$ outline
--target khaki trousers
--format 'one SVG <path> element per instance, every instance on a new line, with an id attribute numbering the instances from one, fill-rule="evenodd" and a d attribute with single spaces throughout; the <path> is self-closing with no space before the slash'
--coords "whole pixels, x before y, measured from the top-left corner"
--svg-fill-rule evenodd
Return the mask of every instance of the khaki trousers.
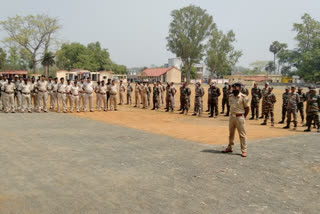
<path id="1" fill-rule="evenodd" d="M 42 109 L 45 111 L 47 111 L 47 105 L 48 93 L 46 92 L 40 92 L 39 90 L 38 95 L 38 110 L 41 111 L 41 106 L 43 100 L 43 107 Z"/>
<path id="2" fill-rule="evenodd" d="M 287 111 L 287 125 L 290 126 L 291 120 L 291 113 L 293 116 L 293 121 L 296 126 L 297 124 L 297 108 L 288 108 Z"/>
<path id="3" fill-rule="evenodd" d="M 84 111 L 87 111 L 87 106 L 89 105 L 90 112 L 91 111 L 93 111 L 93 93 L 89 94 L 86 93 L 85 95 L 84 106 Z"/>
<path id="4" fill-rule="evenodd" d="M 80 110 L 79 99 L 79 95 L 77 96 L 72 95 L 71 99 L 70 108 L 71 113 L 73 110 L 74 104 L 76 107 L 77 112 L 81 111 Z"/>
<path id="5" fill-rule="evenodd" d="M 1 97 L 2 109 L 5 110 L 6 110 L 5 103 L 6 105 L 5 100 L 5 93 L 3 92 L 1 92 Z"/>
<path id="6" fill-rule="evenodd" d="M 66 106 L 66 94 L 60 93 L 58 93 L 57 98 L 57 112 L 60 112 L 60 104 L 62 103 L 63 110 L 65 113 L 67 109 Z"/>
<path id="7" fill-rule="evenodd" d="M 108 109 L 107 103 L 107 99 L 106 94 L 101 94 L 99 95 L 100 97 L 100 101 L 99 110 L 101 110 L 102 106 L 102 104 L 105 111 Z"/>
<path id="8" fill-rule="evenodd" d="M 135 93 L 135 105 L 138 107 L 140 107 L 140 102 L 141 104 L 140 98 L 140 94 L 139 93 Z"/>
<path id="9" fill-rule="evenodd" d="M 240 141 L 241 150 L 242 152 L 246 152 L 247 148 L 246 141 L 245 120 L 244 116 L 238 117 L 234 117 L 231 115 L 229 119 L 229 143 L 228 148 L 231 149 L 233 148 L 234 144 L 235 133 L 236 129 L 238 130 Z"/>
<path id="10" fill-rule="evenodd" d="M 9 94 L 5 93 L 5 108 L 6 106 L 5 112 L 15 112 L 14 94 L 14 93 Z"/>
<path id="11" fill-rule="evenodd" d="M 79 106 L 82 106 L 83 111 L 85 107 L 84 108 L 85 104 L 85 93 L 79 93 Z"/>
<path id="12" fill-rule="evenodd" d="M 22 104 L 22 97 L 21 92 L 18 91 L 17 94 L 17 109 L 16 107 L 17 110 L 21 110 Z"/>
<path id="13" fill-rule="evenodd" d="M 126 93 L 122 92 L 120 94 L 120 104 L 123 105 L 124 103 L 125 94 Z"/>
<path id="14" fill-rule="evenodd" d="M 50 106 L 53 110 L 55 107 L 57 99 L 57 94 L 59 93 L 55 92 L 51 92 Z"/>
<path id="15" fill-rule="evenodd" d="M 143 108 L 147 108 L 148 106 L 147 94 L 142 94 L 142 98 Z"/>
<path id="16" fill-rule="evenodd" d="M 29 94 L 22 94 L 22 106 L 21 111 L 24 112 L 26 110 L 30 112 L 31 112 L 31 95 Z"/>
<path id="17" fill-rule="evenodd" d="M 97 93 L 96 94 L 96 109 L 102 108 L 101 107 L 101 94 Z"/>
<path id="18" fill-rule="evenodd" d="M 111 93 L 110 98 L 110 110 L 113 110 L 111 109 L 116 110 L 117 110 L 117 95 L 112 95 Z"/>
<path id="19" fill-rule="evenodd" d="M 130 105 L 132 104 L 132 99 L 131 94 L 127 94 L 127 104 L 131 104 Z"/>
<path id="20" fill-rule="evenodd" d="M 70 104 L 70 108 L 71 108 L 72 100 L 72 95 L 71 94 L 67 94 L 66 97 L 66 108 L 68 108 L 68 102 Z"/>

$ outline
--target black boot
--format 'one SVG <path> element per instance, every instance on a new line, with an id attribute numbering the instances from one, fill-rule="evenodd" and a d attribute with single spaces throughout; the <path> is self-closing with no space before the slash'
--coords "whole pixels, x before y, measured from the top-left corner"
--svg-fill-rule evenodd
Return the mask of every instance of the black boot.
<path id="1" fill-rule="evenodd" d="M 286 124 L 288 125 L 282 128 L 284 129 L 289 129 L 290 128 L 290 124 Z"/>
<path id="2" fill-rule="evenodd" d="M 279 123 L 279 124 L 283 124 L 284 123 L 284 119 L 282 119 Z"/>
<path id="3" fill-rule="evenodd" d="M 213 115 L 208 116 L 211 117 L 213 117 Z"/>
<path id="4" fill-rule="evenodd" d="M 195 113 L 193 114 L 192 115 L 192 116 L 196 116 L 198 114 Z"/>
<path id="5" fill-rule="evenodd" d="M 308 126 L 307 129 L 304 130 L 304 132 L 311 132 L 311 126 Z"/>
<path id="6" fill-rule="evenodd" d="M 264 122 L 259 125 L 267 125 L 266 119 Z"/>
<path id="7" fill-rule="evenodd" d="M 184 110 L 179 113 L 180 114 L 184 114 Z"/>
<path id="8" fill-rule="evenodd" d="M 254 120 L 254 116 L 253 115 L 250 119 L 249 117 L 249 120 Z"/>

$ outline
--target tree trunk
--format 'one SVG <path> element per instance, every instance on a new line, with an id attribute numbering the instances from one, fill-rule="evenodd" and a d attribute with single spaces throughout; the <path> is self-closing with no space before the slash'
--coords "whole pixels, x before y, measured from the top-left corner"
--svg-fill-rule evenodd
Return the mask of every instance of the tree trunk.
<path id="1" fill-rule="evenodd" d="M 276 70 L 276 54 L 274 54 L 274 74 Z"/>
<path id="2" fill-rule="evenodd" d="M 36 71 L 36 66 L 37 62 L 34 56 L 32 61 L 33 65 L 33 72 L 35 75 Z"/>
<path id="3" fill-rule="evenodd" d="M 45 76 L 49 77 L 50 72 L 49 74 L 49 68 L 50 66 L 48 64 L 47 69 L 47 75 Z"/>
<path id="4" fill-rule="evenodd" d="M 187 66 L 186 71 L 186 81 L 189 85 L 190 81 L 190 78 L 191 66 L 187 65 L 186 68 Z"/>

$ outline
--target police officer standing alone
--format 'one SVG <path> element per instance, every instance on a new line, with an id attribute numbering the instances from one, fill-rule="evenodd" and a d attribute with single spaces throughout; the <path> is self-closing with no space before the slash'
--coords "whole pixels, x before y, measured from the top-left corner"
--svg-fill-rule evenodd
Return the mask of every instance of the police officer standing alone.
<path id="1" fill-rule="evenodd" d="M 224 150 L 221 152 L 226 153 L 228 153 L 233 152 L 234 140 L 235 134 L 235 130 L 237 129 L 239 134 L 240 140 L 241 152 L 242 152 L 241 156 L 243 157 L 247 157 L 246 133 L 245 128 L 245 119 L 247 116 L 249 112 L 249 100 L 247 96 L 241 93 L 240 94 L 241 88 L 241 83 L 236 83 L 232 85 L 233 89 L 233 93 L 229 96 L 230 109 L 229 126 L 229 143 L 228 147 Z"/>

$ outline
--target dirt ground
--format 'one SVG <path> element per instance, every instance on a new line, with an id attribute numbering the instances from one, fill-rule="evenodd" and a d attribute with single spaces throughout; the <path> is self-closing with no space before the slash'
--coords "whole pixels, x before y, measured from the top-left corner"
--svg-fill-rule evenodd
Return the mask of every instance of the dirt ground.
<path id="1" fill-rule="evenodd" d="M 228 118 L 220 114 L 218 118 L 208 118 L 208 114 L 205 111 L 201 117 L 194 117 L 190 115 L 193 113 L 194 101 L 194 85 L 189 85 L 192 91 L 191 100 L 191 109 L 188 115 L 180 115 L 178 111 L 171 112 L 169 113 L 164 111 L 164 105 L 157 111 L 151 111 L 152 106 L 148 110 L 135 108 L 131 105 L 126 105 L 118 106 L 118 111 L 116 112 L 112 111 L 104 112 L 95 111 L 94 113 L 74 113 L 74 115 L 81 117 L 105 122 L 118 125 L 132 128 L 156 134 L 171 136 L 179 139 L 183 139 L 206 144 L 227 144 L 228 140 Z M 296 131 L 290 130 L 282 130 L 283 124 L 278 124 L 281 118 L 282 94 L 284 90 L 283 88 L 275 88 L 274 92 L 277 98 L 277 102 L 275 105 L 275 126 L 271 128 L 270 123 L 266 126 L 261 126 L 262 119 L 253 121 L 247 120 L 246 123 L 247 136 L 248 140 L 253 140 L 274 137 L 279 137 L 302 134 L 305 127 L 302 127 L 300 116 L 298 116 L 298 127 Z M 175 110 L 179 110 L 179 87 L 177 84 L 177 93 L 175 98 L 176 102 Z M 206 92 L 203 107 L 204 111 L 207 109 L 207 96 L 208 86 L 203 84 Z M 221 112 L 221 96 L 219 100 L 219 112 Z M 251 110 L 250 112 L 247 119 L 251 116 Z M 235 140 L 238 141 L 238 135 Z M 220 88 L 222 94 L 222 88 Z"/>

